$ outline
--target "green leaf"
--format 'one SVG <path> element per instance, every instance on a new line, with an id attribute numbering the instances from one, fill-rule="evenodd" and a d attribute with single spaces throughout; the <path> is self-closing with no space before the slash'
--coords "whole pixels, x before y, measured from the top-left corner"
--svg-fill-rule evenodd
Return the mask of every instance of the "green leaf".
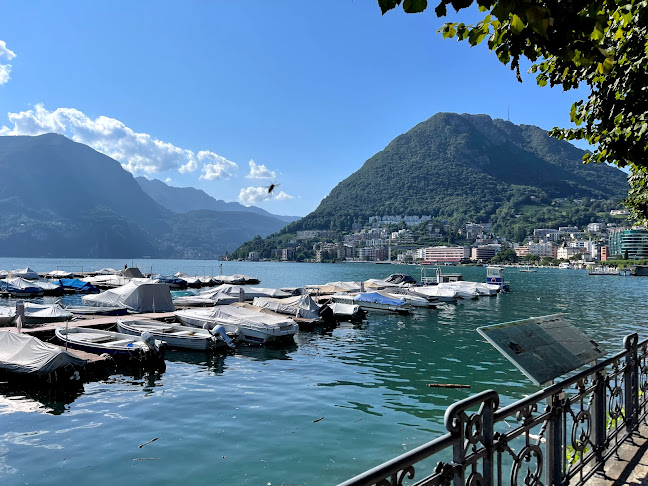
<path id="1" fill-rule="evenodd" d="M 512 14 L 511 16 L 510 23 L 512 32 L 517 35 L 521 33 L 524 29 L 525 25 L 521 18 L 515 14 Z"/>
<path id="2" fill-rule="evenodd" d="M 594 27 L 594 29 L 591 34 L 590 38 L 595 41 L 599 41 L 603 39 L 604 37 L 604 27 L 601 22 L 597 22 Z"/>
<path id="3" fill-rule="evenodd" d="M 388 11 L 394 8 L 401 3 L 401 0 L 378 0 L 379 7 L 381 8 L 382 14 L 384 14 Z"/>
<path id="4" fill-rule="evenodd" d="M 435 13 L 437 16 L 438 17 L 443 17 L 447 15 L 446 3 L 442 2 L 435 8 Z"/>
<path id="5" fill-rule="evenodd" d="M 410 13 L 418 13 L 424 11 L 427 7 L 427 0 L 404 0 L 403 4 L 403 8 L 405 12 Z"/>

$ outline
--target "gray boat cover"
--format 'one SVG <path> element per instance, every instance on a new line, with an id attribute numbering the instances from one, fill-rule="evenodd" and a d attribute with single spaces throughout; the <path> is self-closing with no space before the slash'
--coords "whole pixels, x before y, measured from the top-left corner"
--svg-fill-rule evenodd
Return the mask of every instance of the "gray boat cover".
<path id="1" fill-rule="evenodd" d="M 50 278 L 56 279 L 65 278 L 74 278 L 74 274 L 72 272 L 68 272 L 63 270 L 54 270 L 48 273 L 47 272 L 47 277 Z"/>
<path id="2" fill-rule="evenodd" d="M 85 367 L 86 361 L 71 354 L 60 348 L 47 344 L 32 336 L 8 331 L 0 330 L 0 368 L 13 372 L 24 373 L 47 374 L 69 364 L 79 367 Z"/>
<path id="3" fill-rule="evenodd" d="M 74 317 L 72 313 L 64 309 L 58 304 L 40 304 L 28 302 L 25 302 L 24 307 L 25 318 L 27 322 L 33 320 L 57 322 L 61 321 L 70 320 Z"/>
<path id="4" fill-rule="evenodd" d="M 39 279 L 39 274 L 28 267 L 21 269 L 15 269 L 10 271 L 11 277 L 19 277 L 30 280 L 35 280 Z"/>
<path id="5" fill-rule="evenodd" d="M 251 300 L 257 297 L 274 297 L 278 298 L 291 296 L 290 294 L 274 288 L 264 288 L 251 286 L 223 284 L 215 288 L 205 292 L 201 292 L 200 296 L 211 297 L 221 294 L 221 297 L 228 296 L 238 301 L 240 291 L 243 290 L 245 300 Z"/>
<path id="6" fill-rule="evenodd" d="M 270 309 L 278 313 L 309 319 L 320 320 L 320 308 L 309 295 L 302 295 L 283 299 L 279 299 L 260 297 L 254 297 L 253 306 Z"/>
<path id="7" fill-rule="evenodd" d="M 119 307 L 126 307 L 130 310 L 136 312 L 170 312 L 175 310 L 171 295 L 170 289 L 168 284 L 158 283 L 140 283 L 132 281 L 118 288 L 108 290 L 98 294 L 82 296 L 82 301 L 88 305 Z"/>

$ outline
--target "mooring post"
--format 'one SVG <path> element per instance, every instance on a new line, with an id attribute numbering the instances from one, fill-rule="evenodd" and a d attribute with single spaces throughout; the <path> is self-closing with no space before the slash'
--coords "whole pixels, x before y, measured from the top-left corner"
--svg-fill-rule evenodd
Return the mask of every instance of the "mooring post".
<path id="1" fill-rule="evenodd" d="M 22 301 L 17 301 L 16 304 L 16 326 L 19 333 L 21 333 L 23 324 L 24 322 L 24 302 Z"/>

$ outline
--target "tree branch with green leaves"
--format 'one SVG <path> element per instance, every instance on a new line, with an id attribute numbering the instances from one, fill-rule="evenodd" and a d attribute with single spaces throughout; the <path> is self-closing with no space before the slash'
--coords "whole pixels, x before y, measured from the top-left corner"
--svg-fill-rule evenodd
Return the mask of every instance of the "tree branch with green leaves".
<path id="1" fill-rule="evenodd" d="M 539 86 L 561 86 L 565 91 L 587 86 L 589 97 L 573 103 L 569 117 L 576 127 L 553 129 L 549 134 L 560 139 L 586 141 L 595 149 L 584 157 L 584 162 L 610 163 L 630 171 L 628 196 L 624 201 L 638 219 L 648 222 L 648 1 L 596 0 L 552 0 L 544 1 L 522 0 L 442 0 L 434 10 L 438 17 L 445 17 L 449 6 L 458 12 L 476 5 L 485 16 L 473 26 L 458 22 L 446 22 L 440 30 L 444 38 L 455 38 L 475 46 L 486 40 L 489 49 L 496 54 L 500 62 L 510 67 L 521 82 L 520 59 L 528 59 L 532 64 L 530 70 Z M 377 0 L 383 14 L 399 6 L 407 13 L 422 12 L 428 8 L 427 0 Z"/>

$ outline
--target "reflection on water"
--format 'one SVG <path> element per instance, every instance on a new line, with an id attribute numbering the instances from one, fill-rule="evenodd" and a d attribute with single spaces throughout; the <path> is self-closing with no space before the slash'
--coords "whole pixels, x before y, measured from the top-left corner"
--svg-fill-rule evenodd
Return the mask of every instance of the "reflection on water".
<path id="1" fill-rule="evenodd" d="M 339 482 L 380 462 L 418 446 L 445 432 L 442 415 L 451 403 L 491 387 L 500 393 L 503 405 L 539 389 L 474 331 L 480 326 L 564 311 L 568 319 L 611 351 L 621 350 L 623 335 L 636 331 L 645 336 L 642 324 L 648 312 L 648 279 L 587 276 L 587 272 L 549 269 L 527 274 L 512 270 L 505 272 L 513 290 L 509 293 L 398 317 L 375 313 L 362 323 L 343 322 L 334 328 L 318 328 L 298 333 L 294 345 L 278 348 L 240 346 L 232 353 L 211 353 L 168 350 L 165 372 L 128 371 L 84 386 L 84 393 L 66 402 L 0 389 L 0 430 L 12 432 L 0 437 L 0 480 L 7 483 L 76 481 L 101 486 L 116 482 L 168 482 L 168 477 L 181 477 L 190 484 L 329 484 Z M 259 276 L 267 287 L 384 277 L 397 271 L 419 277 L 417 267 L 357 265 L 242 264 L 226 261 L 223 272 Z M 484 281 L 485 268 L 455 268 L 468 280 Z M 429 383 L 468 384 L 470 389 L 432 388 Z M 153 262 L 181 270 L 186 262 Z M 155 437 L 160 438 L 141 449 L 137 447 Z M 138 461 L 142 458 L 160 458 L 153 461 Z"/>
<path id="2" fill-rule="evenodd" d="M 10 414 L 16 412 L 30 412 L 47 413 L 55 415 L 59 415 L 69 410 L 68 406 L 76 400 L 84 392 L 82 387 L 69 390 L 60 390 L 53 388 L 41 388 L 27 387 L 16 382 L 11 382 L 0 382 L 0 414 Z"/>

